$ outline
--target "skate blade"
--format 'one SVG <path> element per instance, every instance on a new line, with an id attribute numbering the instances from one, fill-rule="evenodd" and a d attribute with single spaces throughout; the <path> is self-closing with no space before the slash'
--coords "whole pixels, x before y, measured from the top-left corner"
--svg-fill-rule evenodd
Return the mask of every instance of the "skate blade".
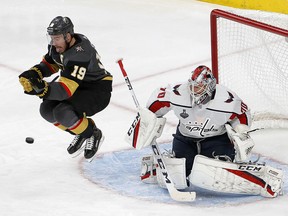
<path id="1" fill-rule="evenodd" d="M 82 155 L 82 151 L 83 152 L 85 148 L 85 144 L 83 144 L 80 149 L 78 149 L 75 153 L 71 154 L 71 157 L 74 158 L 78 157 L 81 153 Z"/>
<path id="2" fill-rule="evenodd" d="M 90 164 L 96 156 L 96 155 L 100 148 L 105 138 L 103 135 L 99 143 L 97 152 L 94 154 L 94 156 L 88 159 L 85 160 L 88 161 Z"/>

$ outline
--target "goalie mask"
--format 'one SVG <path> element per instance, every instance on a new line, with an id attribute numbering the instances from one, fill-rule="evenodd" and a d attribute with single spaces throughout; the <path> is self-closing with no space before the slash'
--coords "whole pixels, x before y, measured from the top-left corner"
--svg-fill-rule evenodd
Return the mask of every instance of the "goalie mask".
<path id="1" fill-rule="evenodd" d="M 210 100 L 212 95 L 215 90 L 216 86 L 216 80 L 211 71 L 208 67 L 204 66 L 198 66 L 192 73 L 191 77 L 188 81 L 188 89 L 192 98 L 192 106 L 206 103 Z"/>

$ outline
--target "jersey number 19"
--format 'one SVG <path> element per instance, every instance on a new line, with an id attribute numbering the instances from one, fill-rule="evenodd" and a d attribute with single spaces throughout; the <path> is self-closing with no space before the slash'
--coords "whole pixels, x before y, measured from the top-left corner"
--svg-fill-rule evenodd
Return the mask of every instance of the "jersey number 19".
<path id="1" fill-rule="evenodd" d="M 84 77 L 86 72 L 86 68 L 84 67 L 80 67 L 76 65 L 75 64 L 73 72 L 71 73 L 71 77 L 72 76 L 80 80 L 83 80 Z"/>

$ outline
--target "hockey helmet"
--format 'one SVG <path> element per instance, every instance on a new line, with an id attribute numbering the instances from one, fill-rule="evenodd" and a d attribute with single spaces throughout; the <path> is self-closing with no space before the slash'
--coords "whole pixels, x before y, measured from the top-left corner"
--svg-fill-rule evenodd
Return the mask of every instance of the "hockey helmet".
<path id="1" fill-rule="evenodd" d="M 70 33 L 72 36 L 74 33 L 74 26 L 70 18 L 66 17 L 58 16 L 51 21 L 47 29 L 48 36 L 49 35 L 56 35 L 63 34 L 64 36 L 65 37 L 67 33 Z"/>
<path id="2" fill-rule="evenodd" d="M 198 66 L 194 71 L 193 70 L 191 76 L 188 81 L 188 89 L 192 98 L 192 106 L 207 103 L 210 99 L 216 87 L 216 80 L 212 73 L 210 69 L 206 66 L 200 65 L 202 66 Z"/>

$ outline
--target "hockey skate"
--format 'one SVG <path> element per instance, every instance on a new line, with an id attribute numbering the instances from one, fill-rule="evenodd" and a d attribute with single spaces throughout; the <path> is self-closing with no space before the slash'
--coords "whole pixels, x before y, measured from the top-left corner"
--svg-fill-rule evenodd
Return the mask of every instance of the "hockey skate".
<path id="1" fill-rule="evenodd" d="M 90 163 L 93 160 L 99 148 L 104 140 L 104 136 L 102 136 L 102 131 L 99 129 L 95 127 L 93 131 L 93 133 L 91 137 L 86 140 L 86 143 L 84 151 L 84 156 Z"/>
<path id="2" fill-rule="evenodd" d="M 80 135 L 75 135 L 74 139 L 73 140 L 67 149 L 68 153 L 72 155 L 74 156 L 72 157 L 76 157 L 82 153 L 84 149 L 85 145 L 83 145 L 84 141 L 88 138 L 85 138 Z"/>

